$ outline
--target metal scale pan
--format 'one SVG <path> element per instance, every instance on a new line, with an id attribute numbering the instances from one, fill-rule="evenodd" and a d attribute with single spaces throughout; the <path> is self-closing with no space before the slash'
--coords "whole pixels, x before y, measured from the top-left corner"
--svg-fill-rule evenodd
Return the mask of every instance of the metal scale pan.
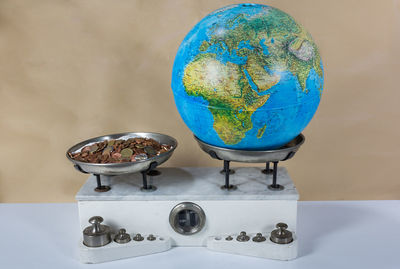
<path id="1" fill-rule="evenodd" d="M 97 137 L 86 140 L 75 145 L 68 149 L 65 156 L 72 162 L 77 170 L 84 173 L 94 174 L 97 178 L 97 185 L 96 191 L 101 192 L 110 190 L 110 187 L 101 185 L 100 176 L 113 176 L 138 172 L 143 173 L 143 190 L 153 191 L 157 188 L 155 186 L 147 185 L 146 173 L 147 173 L 153 170 L 159 165 L 163 163 L 169 159 L 177 146 L 177 140 L 167 135 L 158 133 L 142 132 L 129 132 L 127 133 L 121 133 L 102 136 Z M 106 140 L 115 139 L 122 139 L 126 140 L 130 138 L 139 138 L 150 138 L 155 140 L 161 144 L 166 144 L 172 146 L 170 150 L 148 159 L 134 162 L 116 163 L 107 163 L 103 164 L 99 163 L 90 163 L 73 160 L 69 155 L 69 153 L 74 153 L 89 145 Z"/>
<path id="2" fill-rule="evenodd" d="M 272 174 L 272 184 L 267 187 L 271 190 L 283 190 L 284 186 L 277 184 L 277 176 L 278 162 L 287 160 L 293 157 L 305 140 L 304 135 L 300 134 L 285 145 L 275 150 L 240 150 L 224 148 L 211 145 L 204 142 L 195 136 L 194 136 L 200 147 L 203 151 L 209 154 L 212 158 L 224 161 L 224 166 L 222 172 L 225 176 L 225 184 L 220 188 L 227 190 L 235 190 L 236 186 L 230 184 L 230 174 L 235 172 L 229 168 L 231 161 L 237 162 L 254 163 L 265 163 L 266 167 L 262 172 L 265 174 Z M 273 162 L 273 169 L 270 169 L 270 162 Z"/>
<path id="3" fill-rule="evenodd" d="M 177 141 L 173 138 L 167 135 L 156 133 L 121 133 L 117 134 L 114 134 L 97 137 L 79 143 L 71 147 L 66 154 L 67 158 L 75 165 L 79 166 L 80 170 L 87 173 L 105 175 L 118 175 L 143 171 L 149 169 L 152 162 L 156 162 L 158 166 L 168 160 L 177 146 Z M 162 144 L 170 145 L 173 147 L 169 151 L 162 153 L 158 156 L 141 161 L 120 163 L 106 163 L 106 164 L 82 162 L 74 160 L 70 157 L 68 153 L 73 153 L 80 150 L 85 146 L 111 139 L 121 139 L 138 138 L 136 137 L 147 138 L 151 138 Z"/>
<path id="4" fill-rule="evenodd" d="M 195 138 L 200 146 L 200 148 L 214 158 L 227 161 L 241 162 L 252 163 L 256 163 L 277 162 L 287 160 L 293 157 L 299 148 L 305 141 L 305 137 L 300 133 L 298 136 L 285 145 L 280 148 L 273 150 L 240 150 L 224 148 L 211 145 L 204 142 L 195 136 Z"/>

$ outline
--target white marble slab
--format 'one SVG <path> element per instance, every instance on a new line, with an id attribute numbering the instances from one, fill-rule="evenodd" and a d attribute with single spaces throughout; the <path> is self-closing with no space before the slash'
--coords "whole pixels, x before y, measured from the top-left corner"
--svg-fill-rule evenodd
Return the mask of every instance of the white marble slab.
<path id="1" fill-rule="evenodd" d="M 268 185 L 272 184 L 272 174 L 266 175 L 261 172 L 263 168 L 251 167 L 232 168 L 236 172 L 230 176 L 230 183 L 236 185 L 237 189 L 233 191 L 223 190 L 219 187 L 225 183 L 225 176 L 220 173 L 221 167 L 183 167 L 181 168 L 156 168 L 161 171 L 161 175 L 152 177 L 148 177 L 149 184 L 155 185 L 158 189 L 153 192 L 144 192 L 140 190 L 142 183 L 142 176 L 140 173 L 109 177 L 102 177 L 102 184 L 111 186 L 111 190 L 107 192 L 95 192 L 96 182 L 95 176 L 91 175 L 76 196 L 76 200 L 81 201 L 116 201 L 121 200 L 134 201 L 140 200 L 144 201 L 187 200 L 298 200 L 299 196 L 295 187 L 285 168 L 281 167 L 278 168 L 278 184 L 283 185 L 285 190 L 279 191 L 273 191 L 268 189 Z"/>

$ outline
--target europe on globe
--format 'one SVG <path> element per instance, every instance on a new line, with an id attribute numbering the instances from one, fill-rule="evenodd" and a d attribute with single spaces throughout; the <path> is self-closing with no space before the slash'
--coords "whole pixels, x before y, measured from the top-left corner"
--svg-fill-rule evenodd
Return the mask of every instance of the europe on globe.
<path id="1" fill-rule="evenodd" d="M 323 88 L 323 65 L 317 47 L 309 33 L 289 15 L 278 9 L 269 6 L 257 4 L 238 4 L 221 8 L 211 13 L 194 26 L 184 39 L 177 52 L 172 73 L 172 87 L 176 105 L 181 116 L 188 128 L 202 141 L 215 146 L 235 149 L 256 150 L 263 150 L 279 148 L 297 136 L 308 124 L 318 108 Z"/>

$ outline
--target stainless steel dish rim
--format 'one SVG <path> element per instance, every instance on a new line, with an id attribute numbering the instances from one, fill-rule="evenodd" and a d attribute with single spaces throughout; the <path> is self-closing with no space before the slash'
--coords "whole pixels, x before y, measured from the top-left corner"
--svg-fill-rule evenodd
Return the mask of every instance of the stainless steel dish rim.
<path id="1" fill-rule="evenodd" d="M 286 152 L 289 150 L 293 149 L 297 149 L 305 142 L 305 138 L 303 134 L 301 132 L 300 134 L 287 143 L 287 144 L 296 139 L 300 136 L 301 139 L 299 143 L 291 147 L 279 148 L 275 150 L 248 150 L 236 149 L 224 148 L 209 144 L 203 141 L 196 136 L 194 134 L 194 138 L 201 143 L 202 143 L 212 148 L 219 149 L 217 150 L 235 153 L 273 153 Z"/>
<path id="2" fill-rule="evenodd" d="M 72 151 L 72 149 L 82 144 L 83 145 L 93 143 L 97 143 L 92 141 L 95 140 L 100 139 L 107 140 L 106 136 L 107 137 L 121 137 L 131 135 L 137 135 L 137 137 L 146 137 L 145 134 L 152 134 L 167 137 L 174 142 L 172 149 L 157 156 L 158 157 L 162 157 L 172 153 L 177 147 L 178 143 L 176 139 L 168 135 L 160 133 L 150 132 L 124 132 L 126 133 L 121 133 L 105 135 L 92 138 L 86 140 L 78 143 L 68 149 L 66 153 L 66 156 L 72 163 L 80 165 L 88 165 L 96 167 L 123 167 L 132 165 L 132 162 L 118 163 L 108 163 L 104 164 L 100 163 L 93 163 L 77 161 L 71 158 L 68 153 Z M 142 163 L 147 162 L 153 158 L 149 158 L 149 159 L 137 161 L 133 163 Z M 119 138 L 114 138 L 117 139 Z"/>

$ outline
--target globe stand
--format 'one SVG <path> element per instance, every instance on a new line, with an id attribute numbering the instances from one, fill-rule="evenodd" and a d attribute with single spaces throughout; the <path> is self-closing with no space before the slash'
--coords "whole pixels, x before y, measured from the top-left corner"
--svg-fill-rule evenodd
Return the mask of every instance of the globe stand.
<path id="1" fill-rule="evenodd" d="M 237 189 L 237 186 L 230 184 L 230 175 L 235 173 L 230 168 L 230 161 L 252 163 L 266 163 L 266 168 L 261 172 L 269 176 L 272 172 L 272 184 L 268 185 L 268 190 L 279 191 L 284 190 L 284 186 L 277 183 L 277 179 L 278 163 L 292 158 L 305 140 L 304 135 L 300 134 L 298 136 L 282 147 L 274 150 L 240 150 L 224 148 L 211 145 L 202 141 L 195 136 L 196 139 L 201 149 L 210 155 L 213 159 L 223 160 L 223 169 L 220 173 L 225 175 L 225 184 L 220 187 L 224 190 L 232 191 Z M 273 169 L 270 168 L 271 161 L 273 164 Z"/>
<path id="2" fill-rule="evenodd" d="M 277 184 L 277 177 L 278 163 L 280 162 L 273 162 L 273 169 L 269 169 L 269 163 L 271 162 L 266 162 L 266 166 L 270 172 L 266 173 L 265 172 L 266 169 L 262 170 L 262 173 L 267 174 L 267 175 L 272 173 L 273 177 L 272 180 L 272 184 L 268 185 L 268 189 L 275 191 L 280 191 L 284 189 L 284 186 Z M 230 184 L 230 174 L 234 174 L 234 170 L 230 169 L 229 170 L 230 161 L 228 161 L 224 160 L 224 167 L 222 171 L 221 169 L 221 173 L 225 175 L 225 184 L 221 186 L 221 189 L 229 191 L 236 190 L 237 186 Z M 226 172 L 229 171 L 228 173 Z"/>

